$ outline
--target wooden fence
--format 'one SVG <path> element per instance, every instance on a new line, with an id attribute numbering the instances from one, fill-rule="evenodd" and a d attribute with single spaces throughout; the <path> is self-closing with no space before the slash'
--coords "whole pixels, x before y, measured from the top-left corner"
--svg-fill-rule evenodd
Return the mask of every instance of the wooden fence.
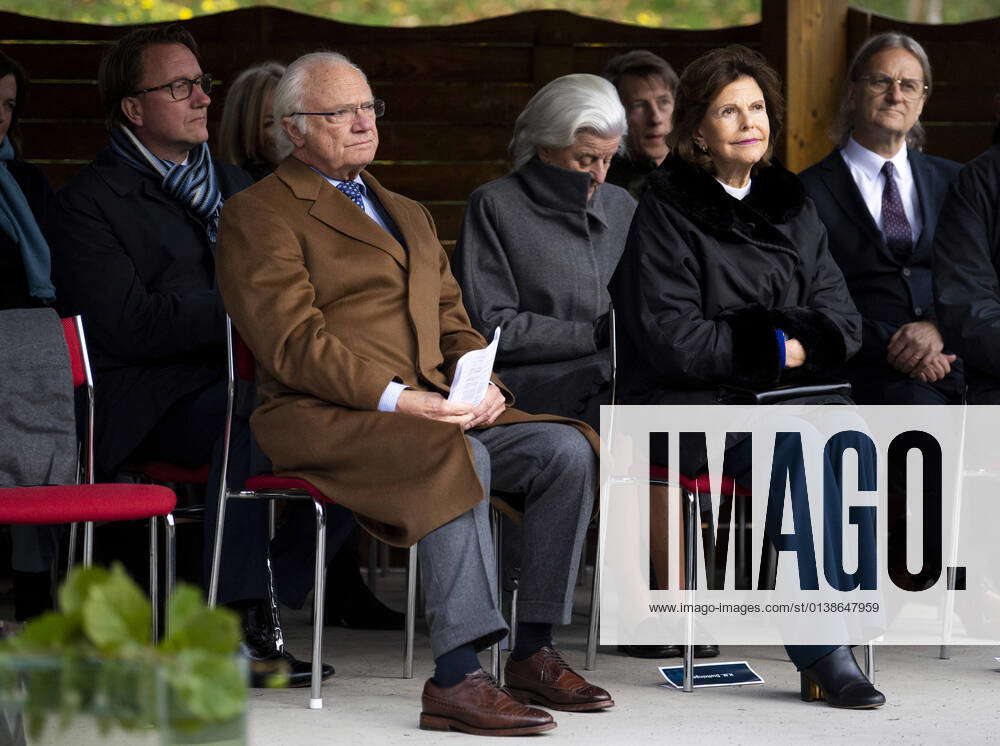
<path id="1" fill-rule="evenodd" d="M 930 26 L 901 23 L 848 8 L 844 0 L 763 0 L 763 24 L 715 30 L 651 29 L 582 17 L 561 11 L 535 11 L 454 26 L 395 28 L 349 25 L 269 7 L 248 8 L 185 22 L 202 47 L 204 69 L 224 82 L 249 65 L 270 59 L 288 62 L 303 53 L 321 48 L 340 50 L 365 69 L 377 94 L 388 102 L 388 112 L 379 125 L 381 144 L 373 171 L 390 188 L 424 202 L 431 210 L 444 241 L 456 238 L 466 198 L 475 187 L 507 172 L 506 150 L 515 117 L 533 93 L 552 78 L 572 72 L 598 72 L 609 58 L 627 49 L 648 48 L 669 60 L 678 70 L 712 47 L 738 42 L 764 51 L 787 80 L 789 146 L 783 150 L 790 167 L 800 169 L 823 155 L 831 146 L 822 133 L 843 81 L 844 61 L 868 34 L 896 27 L 925 43 L 935 70 L 935 87 L 924 116 L 929 134 L 928 152 L 965 161 L 986 147 L 992 130 L 992 97 L 1000 82 L 1000 19 L 952 26 Z M 99 61 L 107 46 L 130 28 L 55 22 L 0 11 L 0 46 L 25 66 L 33 81 L 32 96 L 23 118 L 26 157 L 42 165 L 57 188 L 104 146 L 106 138 L 95 80 Z M 226 92 L 223 84 L 210 109 L 211 126 L 216 127 Z"/>

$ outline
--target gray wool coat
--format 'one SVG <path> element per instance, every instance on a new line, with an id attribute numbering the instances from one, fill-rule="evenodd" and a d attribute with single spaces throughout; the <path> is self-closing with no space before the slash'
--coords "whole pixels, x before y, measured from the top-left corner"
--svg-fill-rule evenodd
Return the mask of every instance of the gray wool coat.
<path id="1" fill-rule="evenodd" d="M 594 322 L 609 310 L 610 299 L 607 286 L 621 256 L 636 203 L 626 190 L 609 184 L 601 185 L 588 202 L 590 175 L 549 165 L 534 158 L 521 168 L 472 192 L 451 264 L 473 326 L 489 339 L 498 325 L 502 330 L 496 373 L 514 393 L 519 407 L 569 416 L 583 416 L 582 403 L 611 379 L 607 348 L 598 349 L 594 337 Z"/>

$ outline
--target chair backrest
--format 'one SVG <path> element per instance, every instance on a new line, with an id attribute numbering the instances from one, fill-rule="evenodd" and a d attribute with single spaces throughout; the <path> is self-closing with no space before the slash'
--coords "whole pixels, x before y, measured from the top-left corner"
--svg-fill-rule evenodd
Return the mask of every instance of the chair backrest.
<path id="1" fill-rule="evenodd" d="M 86 386 L 87 410 L 83 458 L 84 470 L 83 481 L 90 484 L 94 483 L 95 477 L 94 452 L 94 389 L 93 378 L 81 315 L 76 316 L 62 318 L 61 323 L 69 354 L 71 372 L 74 388 Z"/>
<path id="2" fill-rule="evenodd" d="M 68 349 L 74 389 L 84 384 L 93 385 L 92 377 L 83 329 L 81 316 L 63 317 L 61 322 Z"/>

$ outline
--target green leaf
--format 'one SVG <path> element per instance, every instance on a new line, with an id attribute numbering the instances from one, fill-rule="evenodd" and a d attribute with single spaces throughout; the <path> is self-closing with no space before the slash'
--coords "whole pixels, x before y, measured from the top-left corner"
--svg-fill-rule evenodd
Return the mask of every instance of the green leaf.
<path id="1" fill-rule="evenodd" d="M 84 604 L 92 588 L 107 582 L 111 575 L 107 568 L 93 566 L 89 567 L 76 567 L 68 575 L 63 585 L 58 591 L 59 607 L 60 611 L 65 614 L 82 614 Z"/>
<path id="2" fill-rule="evenodd" d="M 201 650 L 222 654 L 236 653 L 241 637 L 238 617 L 230 610 L 219 607 L 211 609 L 206 606 L 198 589 L 192 586 L 180 584 L 172 596 L 170 604 L 170 632 L 168 637 L 161 642 L 160 648 L 163 652 L 170 653 L 186 650 Z"/>
<path id="3" fill-rule="evenodd" d="M 8 650 L 18 652 L 58 652 L 70 647 L 78 645 L 83 639 L 78 616 L 69 616 L 50 611 L 45 613 L 26 624 L 19 634 L 5 641 L 4 647 Z"/>
<path id="4" fill-rule="evenodd" d="M 170 689 L 170 719 L 176 725 L 225 721 L 242 713 L 246 705 L 246 681 L 235 655 L 221 655 L 202 650 L 186 650 L 179 653 L 176 658 L 166 663 L 166 671 Z"/>
<path id="5" fill-rule="evenodd" d="M 150 641 L 151 607 L 143 592 L 128 576 L 120 564 L 115 564 L 106 583 L 91 586 L 83 604 L 83 628 L 88 638 L 103 652 L 113 651 L 120 648 L 138 645 L 148 645 Z"/>

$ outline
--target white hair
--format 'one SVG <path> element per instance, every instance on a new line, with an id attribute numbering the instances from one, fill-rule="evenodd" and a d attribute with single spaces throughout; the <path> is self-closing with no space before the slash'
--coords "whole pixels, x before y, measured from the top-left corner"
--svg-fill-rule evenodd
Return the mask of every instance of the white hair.
<path id="1" fill-rule="evenodd" d="M 316 67 L 328 67 L 347 66 L 357 71 L 367 80 L 364 72 L 346 56 L 337 52 L 321 51 L 303 55 L 289 65 L 275 88 L 273 114 L 275 121 L 280 123 L 282 119 L 303 108 L 310 74 Z M 293 152 L 294 146 L 283 127 L 278 126 L 275 136 L 275 144 L 278 157 L 283 159 Z M 309 116 L 296 115 L 291 117 L 293 126 L 303 135 L 307 132 Z"/>
<path id="2" fill-rule="evenodd" d="M 604 78 L 590 74 L 570 74 L 558 78 L 548 83 L 534 95 L 517 118 L 509 150 L 516 169 L 527 163 L 536 153 L 538 148 L 562 148 L 571 145 L 579 133 L 588 132 L 603 138 L 623 137 L 627 131 L 626 114 L 615 87 Z"/>

